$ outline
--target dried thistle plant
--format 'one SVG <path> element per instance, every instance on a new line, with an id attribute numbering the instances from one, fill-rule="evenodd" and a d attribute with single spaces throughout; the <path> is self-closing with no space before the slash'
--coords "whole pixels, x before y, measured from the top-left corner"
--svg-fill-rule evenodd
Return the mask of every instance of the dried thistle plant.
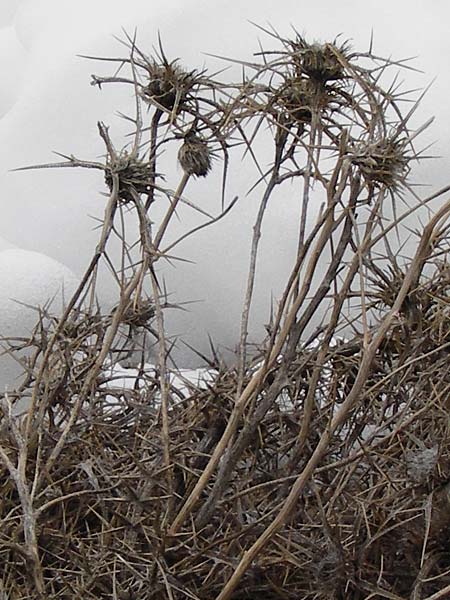
<path id="1" fill-rule="evenodd" d="M 98 245 L 76 291 L 59 319 L 42 310 L 31 338 L 4 340 L 5 351 L 23 362 L 24 380 L 2 397 L 0 416 L 0 592 L 11 598 L 187 598 L 227 600 L 242 598 L 444 598 L 450 586 L 448 485 L 450 465 L 448 349 L 450 345 L 448 201 L 438 208 L 419 234 L 413 257 L 401 259 L 394 237 L 414 211 L 428 206 L 450 188 L 420 200 L 407 181 L 417 132 L 410 134 L 396 95 L 379 84 L 393 64 L 368 52 L 358 53 L 345 44 L 309 42 L 297 33 L 292 39 L 267 30 L 277 48 L 264 50 L 243 65 L 242 81 L 224 83 L 204 72 L 184 70 L 162 52 L 150 58 L 127 36 L 128 56 L 107 59 L 130 72 L 94 77 L 95 85 L 125 83 L 133 87 L 135 102 L 130 143 L 116 151 L 106 126 L 98 125 L 107 152 L 103 163 L 62 155 L 64 162 L 43 166 L 94 168 L 104 173 L 107 195 Z M 239 208 L 239 201 L 227 202 L 228 154 L 242 152 L 251 194 L 261 194 L 254 226 L 235 363 L 225 363 L 212 342 L 210 356 L 202 355 L 209 368 L 202 381 L 193 382 L 171 366 L 173 340 L 167 337 L 165 317 L 171 298 L 158 269 L 182 240 Z M 248 333 L 266 211 L 279 189 L 288 190 L 298 219 L 297 250 L 285 288 L 272 311 L 266 337 L 255 349 L 249 344 Z M 191 178 L 208 176 L 208 194 L 215 194 L 212 156 L 223 157 L 222 183 L 216 190 L 222 209 L 199 227 L 166 244 L 166 236 L 180 204 L 200 210 L 186 190 Z M 151 366 L 145 338 L 133 370 L 124 368 L 119 358 L 136 350 L 135 332 L 151 337 L 158 358 Z M 113 308 L 98 307 L 96 298 L 106 269 L 118 293 Z M 168 147 L 181 167 L 164 172 L 161 154 Z M 272 160 L 261 160 L 260 138 L 271 143 Z M 156 201 L 168 208 L 156 222 L 153 210 Z M 386 200 L 395 201 L 395 218 L 386 217 Z M 24 401 L 28 407 L 21 417 L 14 413 Z M 413 204 L 402 212 L 400 198 Z"/>
<path id="2" fill-rule="evenodd" d="M 207 142 L 194 133 L 188 132 L 185 137 L 183 143 L 178 152 L 178 160 L 184 171 L 188 175 L 193 175 L 197 177 L 206 177 L 211 168 L 212 158 L 212 154 L 208 147 Z"/>
<path id="3" fill-rule="evenodd" d="M 151 300 L 139 299 L 137 303 L 131 302 L 124 311 L 122 318 L 123 323 L 136 327 L 144 327 L 155 317 L 155 311 L 154 304 Z"/>
<path id="4" fill-rule="evenodd" d="M 331 81 L 335 81 L 344 79 L 346 75 L 345 70 L 345 64 L 350 51 L 348 41 L 338 45 L 336 40 L 332 43 L 317 43 L 319 42 L 308 43 L 305 38 L 297 34 L 296 39 L 290 42 L 290 47 L 292 51 L 295 65 L 298 74 L 303 74 L 314 80 L 323 84 Z"/>
<path id="5" fill-rule="evenodd" d="M 390 138 L 383 138 L 375 142 L 359 144 L 352 157 L 353 162 L 359 167 L 364 178 L 369 185 L 378 187 L 382 185 L 391 188 L 399 188 L 406 179 L 410 169 L 409 164 L 411 157 L 407 154 L 408 139 Z"/>
<path id="6" fill-rule="evenodd" d="M 196 83 L 195 71 L 187 72 L 181 68 L 176 60 L 169 63 L 163 59 L 162 64 L 152 60 L 146 61 L 146 66 L 148 81 L 141 87 L 140 94 L 145 101 L 162 107 L 170 112 L 174 110 L 177 113 L 183 110 L 185 104 L 189 93 Z"/>
<path id="7" fill-rule="evenodd" d="M 149 195 L 155 175 L 149 163 L 131 155 L 125 150 L 118 155 L 108 158 L 105 170 L 105 182 L 111 193 L 113 186 L 113 175 L 117 175 L 119 182 L 118 197 L 126 203 L 132 202 L 136 194 L 140 195 L 144 194 Z"/>

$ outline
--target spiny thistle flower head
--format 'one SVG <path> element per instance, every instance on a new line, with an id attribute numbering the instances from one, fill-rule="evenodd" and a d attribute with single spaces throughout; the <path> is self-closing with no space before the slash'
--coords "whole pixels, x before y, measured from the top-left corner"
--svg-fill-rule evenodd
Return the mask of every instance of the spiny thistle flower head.
<path id="1" fill-rule="evenodd" d="M 192 132 L 189 132 L 185 137 L 184 141 L 178 153 L 178 159 L 181 166 L 186 174 L 205 177 L 209 172 L 211 168 L 212 158 L 212 154 L 207 143 L 204 139 Z"/>
<path id="2" fill-rule="evenodd" d="M 376 293 L 376 297 L 384 306 L 391 307 L 393 306 L 403 283 L 405 275 L 404 271 L 398 267 L 394 270 L 392 267 L 388 266 L 383 278 L 376 278 L 372 283 L 374 290 Z"/>
<path id="3" fill-rule="evenodd" d="M 156 104 L 170 111 L 174 110 L 180 113 L 185 103 L 188 95 L 196 83 L 195 71 L 187 72 L 180 67 L 177 60 L 175 60 L 169 63 L 164 61 L 162 64 L 152 60 L 149 60 L 146 66 L 148 77 L 148 81 L 141 89 L 141 96 L 146 102 Z"/>
<path id="4" fill-rule="evenodd" d="M 113 188 L 113 174 L 117 175 L 119 179 L 119 187 L 118 194 L 120 199 L 126 203 L 133 200 L 133 193 L 142 194 L 148 194 L 151 186 L 150 182 L 155 178 L 149 163 L 135 157 L 124 150 L 118 156 L 108 160 L 105 172 L 105 181 L 111 192 Z"/>
<path id="5" fill-rule="evenodd" d="M 149 299 L 139 299 L 139 302 L 131 302 L 127 307 L 122 316 L 122 322 L 133 327 L 144 327 L 155 315 L 155 310 L 154 303 Z"/>
<path id="6" fill-rule="evenodd" d="M 353 155 L 352 162 L 359 167 L 362 174 L 369 185 L 376 186 L 385 186 L 389 188 L 395 189 L 402 185 L 409 170 L 408 166 L 410 158 L 406 153 L 407 140 L 396 137 L 387 137 L 371 142 L 364 142 L 359 145 Z"/>
<path id="7" fill-rule="evenodd" d="M 322 84 L 305 77 L 294 77 L 289 79 L 283 85 L 278 92 L 278 100 L 277 104 L 286 112 L 289 119 L 304 123 L 310 123 L 312 119 L 312 115 L 314 111 L 319 111 L 326 107 L 330 101 L 330 97 L 326 89 Z"/>
<path id="8" fill-rule="evenodd" d="M 93 333 L 97 328 L 102 327 L 102 317 L 97 313 L 92 313 L 86 310 L 77 310 L 74 314 L 70 316 L 65 323 L 61 331 L 62 339 L 68 338 L 71 339 L 81 339 L 93 334 Z"/>
<path id="9" fill-rule="evenodd" d="M 293 60 L 297 73 L 305 75 L 318 82 L 325 83 L 329 81 L 335 81 L 345 78 L 345 72 L 342 59 L 345 59 L 348 48 L 348 44 L 345 43 L 338 47 L 335 43 L 325 43 L 323 44 L 315 42 L 310 45 L 302 36 L 298 36 L 295 41 L 290 42 Z"/>

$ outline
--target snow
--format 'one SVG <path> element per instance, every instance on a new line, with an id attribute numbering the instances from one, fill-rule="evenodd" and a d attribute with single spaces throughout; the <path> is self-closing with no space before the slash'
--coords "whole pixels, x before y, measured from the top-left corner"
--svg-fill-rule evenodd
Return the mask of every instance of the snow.
<path id="1" fill-rule="evenodd" d="M 1 329 L 4 333 L 12 334 L 14 329 L 11 325 L 11 313 L 14 313 L 14 321 L 21 322 L 23 330 L 29 325 L 24 317 L 25 312 L 15 301 L 26 303 L 34 306 L 43 305 L 54 296 L 56 305 L 61 305 L 62 300 L 61 294 L 69 297 L 78 285 L 78 280 L 71 270 L 49 257 L 37 252 L 14 248 L 0 252 L 0 280 L 3 284 L 0 288 L 0 317 Z M 32 320 L 35 321 L 35 313 Z M 31 309 L 27 309 L 31 314 Z"/>
<path id="2" fill-rule="evenodd" d="M 110 367 L 105 369 L 105 376 L 111 378 L 106 387 L 114 391 L 114 396 L 107 397 L 113 407 L 115 400 L 120 393 L 128 389 L 134 389 L 137 378 L 142 387 L 144 378 L 156 379 L 156 366 L 150 363 L 146 363 L 142 372 L 132 368 L 124 368 L 119 362 Z M 188 398 L 194 389 L 207 389 L 207 385 L 214 380 L 215 372 L 210 369 L 202 368 L 195 369 L 183 369 L 169 370 L 169 384 L 176 389 L 180 397 Z"/>
<path id="3" fill-rule="evenodd" d="M 0 331 L 2 337 L 29 337 L 38 319 L 37 308 L 48 305 L 52 312 L 57 314 L 63 305 L 64 299 L 69 297 L 75 290 L 78 284 L 78 279 L 72 271 L 60 263 L 51 258 L 40 253 L 16 248 L 0 251 Z M 23 369 L 8 355 L 0 356 L 0 390 L 12 385 L 16 376 L 20 374 Z"/>

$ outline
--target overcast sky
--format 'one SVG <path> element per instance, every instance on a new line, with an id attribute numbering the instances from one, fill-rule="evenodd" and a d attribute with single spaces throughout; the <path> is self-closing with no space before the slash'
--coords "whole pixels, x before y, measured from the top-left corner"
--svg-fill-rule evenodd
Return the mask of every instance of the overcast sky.
<path id="1" fill-rule="evenodd" d="M 77 54 L 123 55 L 114 35 L 122 36 L 121 27 L 131 31 L 137 26 L 139 45 L 150 54 L 160 32 L 168 58 L 181 57 L 186 68 L 209 66 L 213 71 L 220 64 L 204 52 L 249 60 L 258 49 L 258 38 L 268 48 L 274 43 L 251 25 L 250 20 L 264 26 L 270 23 L 283 35 L 289 35 L 291 25 L 310 39 L 329 41 L 341 33 L 359 50 L 366 50 L 373 30 L 375 54 L 399 59 L 418 56 L 411 64 L 424 73 L 404 72 L 405 88 L 422 88 L 435 79 L 416 118 L 417 125 L 435 114 L 436 119 L 422 143 L 435 142 L 431 152 L 441 157 L 417 171 L 415 177 L 434 188 L 450 182 L 450 152 L 447 145 L 450 134 L 449 70 L 450 40 L 448 33 L 449 5 L 443 1 L 330 0 L 311 2 L 295 0 L 249 0 L 245 2 L 190 0 L 0 0 L 0 68 L 3 76 L 0 92 L 0 186 L 2 209 L 0 236 L 22 248 L 43 252 L 81 273 L 97 240 L 91 215 L 101 216 L 103 205 L 98 193 L 103 183 L 97 174 L 75 171 L 7 172 L 14 167 L 52 160 L 52 150 L 95 160 L 103 151 L 96 129 L 97 119 L 113 124 L 115 132 L 122 127 L 114 116 L 115 110 L 131 110 L 131 89 L 95 89 L 89 85 L 91 73 L 109 73 L 105 66 L 78 58 Z M 181 315 L 174 328 L 180 332 L 206 330 L 225 344 L 233 344 L 247 259 L 249 239 L 257 199 L 237 206 L 237 212 L 184 250 L 197 265 L 190 270 L 167 274 L 179 298 L 201 300 L 186 317 Z M 266 323 L 271 290 L 279 290 L 288 268 L 287 259 L 295 245 L 295 228 L 291 225 L 298 208 L 283 202 L 270 216 L 266 244 L 267 260 L 262 260 L 254 320 Z M 197 190 L 201 201 L 214 203 L 219 197 L 209 184 Z M 217 271 L 217 257 L 226 255 L 226 268 Z M 281 230 L 286 241 L 273 245 Z"/>

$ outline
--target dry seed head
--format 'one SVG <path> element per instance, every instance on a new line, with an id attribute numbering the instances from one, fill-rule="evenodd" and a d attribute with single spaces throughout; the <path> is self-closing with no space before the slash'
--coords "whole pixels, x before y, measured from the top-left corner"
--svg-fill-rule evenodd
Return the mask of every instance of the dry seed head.
<path id="1" fill-rule="evenodd" d="M 347 48 L 345 44 L 340 47 L 330 43 L 322 44 L 316 43 L 308 44 L 305 39 L 299 36 L 295 42 L 291 42 L 291 46 L 293 53 L 293 59 L 296 69 L 299 74 L 304 74 L 318 82 L 324 83 L 335 80 L 343 79 L 345 75 L 344 69 L 339 58 L 340 54 L 344 58 Z"/>
<path id="2" fill-rule="evenodd" d="M 206 141 L 193 133 L 189 133 L 185 136 L 185 140 L 178 153 L 178 159 L 181 166 L 186 174 L 205 177 L 209 172 L 211 168 L 212 154 L 208 146 Z"/>
<path id="3" fill-rule="evenodd" d="M 352 162 L 360 168 L 362 174 L 367 182 L 374 186 L 380 186 L 384 185 L 391 188 L 395 188 L 404 183 L 408 170 L 409 157 L 405 154 L 405 148 L 406 144 L 405 140 L 392 138 L 384 138 L 372 143 L 364 143 L 359 146 L 353 156 Z"/>
<path id="4" fill-rule="evenodd" d="M 145 299 L 147 300 L 142 300 L 138 303 L 133 302 L 127 307 L 122 316 L 122 322 L 134 327 L 143 327 L 147 325 L 150 320 L 154 317 L 155 313 L 154 305 L 151 300 Z"/>
<path id="5" fill-rule="evenodd" d="M 81 312 L 67 319 L 61 331 L 61 332 L 64 337 L 69 339 L 84 338 L 92 334 L 100 327 L 102 327 L 101 317 L 97 314 L 81 313 Z"/>
<path id="6" fill-rule="evenodd" d="M 380 278 L 373 282 L 374 288 L 377 292 L 377 296 L 384 305 L 388 307 L 392 307 L 402 286 L 405 277 L 405 273 L 399 269 L 394 270 L 388 267 L 388 271 L 386 279 L 387 280 Z"/>
<path id="7" fill-rule="evenodd" d="M 141 88 L 141 97 L 148 103 L 155 103 L 170 111 L 175 109 L 178 113 L 182 108 L 186 101 L 187 95 L 194 85 L 195 81 L 195 72 L 186 72 L 177 64 L 177 60 L 170 63 L 161 65 L 153 61 L 147 65 L 148 77 L 148 83 Z"/>
<path id="8" fill-rule="evenodd" d="M 289 119 L 304 123 L 310 123 L 312 119 L 312 115 L 315 110 L 320 110 L 324 108 L 328 105 L 330 98 L 326 89 L 322 84 L 307 78 L 293 78 L 283 85 L 279 93 L 279 103 L 283 110 L 287 111 Z"/>
<path id="9" fill-rule="evenodd" d="M 149 193 L 154 175 L 148 163 L 133 157 L 124 150 L 120 155 L 107 163 L 107 169 L 105 172 L 105 181 L 111 192 L 113 185 L 113 174 L 117 174 L 119 178 L 119 189 L 118 194 L 120 199 L 125 203 L 133 201 L 133 191 L 139 195 Z"/>

